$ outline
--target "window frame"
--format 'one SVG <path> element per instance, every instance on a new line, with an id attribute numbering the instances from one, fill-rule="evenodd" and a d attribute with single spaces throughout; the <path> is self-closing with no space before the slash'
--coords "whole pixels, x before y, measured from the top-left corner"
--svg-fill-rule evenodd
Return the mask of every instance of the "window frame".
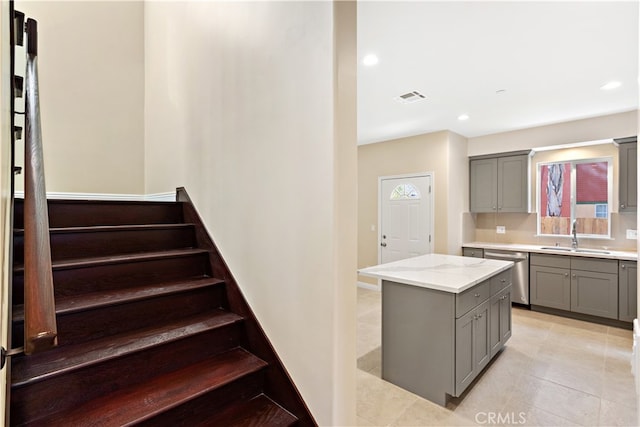
<path id="1" fill-rule="evenodd" d="M 541 215 L 543 210 L 540 205 L 541 203 L 541 191 L 542 167 L 554 164 L 571 164 L 570 183 L 570 225 L 576 218 L 576 195 L 577 191 L 576 174 L 576 165 L 586 163 L 607 162 L 607 234 L 589 234 L 577 233 L 578 237 L 594 239 L 611 239 L 611 217 L 614 193 L 613 192 L 613 157 L 609 156 L 606 157 L 601 157 L 578 159 L 560 159 L 553 161 L 540 162 L 536 163 L 537 172 L 536 187 L 536 220 L 537 236 L 546 237 L 571 237 L 571 234 L 543 234 L 541 230 Z"/>

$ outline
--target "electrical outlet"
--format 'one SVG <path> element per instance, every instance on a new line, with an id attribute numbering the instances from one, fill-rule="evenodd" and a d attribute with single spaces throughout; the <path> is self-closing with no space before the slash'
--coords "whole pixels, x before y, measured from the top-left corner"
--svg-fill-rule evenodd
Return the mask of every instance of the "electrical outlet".
<path id="1" fill-rule="evenodd" d="M 497 226 L 496 229 L 496 233 L 499 234 L 504 234 L 506 233 L 506 229 L 505 226 Z"/>
<path id="2" fill-rule="evenodd" d="M 627 229 L 626 232 L 626 238 L 629 239 L 636 240 L 637 238 L 637 230 L 629 229 Z"/>

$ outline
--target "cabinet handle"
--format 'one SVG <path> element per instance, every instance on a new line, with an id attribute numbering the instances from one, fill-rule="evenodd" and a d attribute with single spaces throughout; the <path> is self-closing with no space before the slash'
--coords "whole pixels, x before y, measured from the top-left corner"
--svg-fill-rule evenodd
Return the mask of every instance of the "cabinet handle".
<path id="1" fill-rule="evenodd" d="M 501 284 L 502 283 L 505 283 L 506 281 L 506 279 L 500 279 Z"/>
<path id="2" fill-rule="evenodd" d="M 627 208 L 626 207 L 624 203 L 619 206 L 623 209 Z"/>
<path id="3" fill-rule="evenodd" d="M 621 269 L 625 269 L 627 267 L 623 264 L 621 264 Z"/>
<path id="4" fill-rule="evenodd" d="M 477 298 L 481 296 L 480 295 L 479 293 L 475 293 L 477 294 L 473 294 L 475 295 L 473 296 Z"/>
<path id="5" fill-rule="evenodd" d="M 492 206 L 492 210 L 496 210 L 496 206 Z"/>
<path id="6" fill-rule="evenodd" d="M 502 207 L 500 206 L 499 205 L 498 210 L 502 210 Z"/>
<path id="7" fill-rule="evenodd" d="M 479 314 L 478 316 L 478 320 L 480 318 L 482 318 L 483 314 Z"/>
<path id="8" fill-rule="evenodd" d="M 576 273 L 572 274 L 572 278 L 576 279 L 574 278 L 576 278 L 576 274 L 574 274 Z"/>
<path id="9" fill-rule="evenodd" d="M 564 273 L 564 276 L 567 277 L 568 277 L 569 274 L 568 273 Z"/>

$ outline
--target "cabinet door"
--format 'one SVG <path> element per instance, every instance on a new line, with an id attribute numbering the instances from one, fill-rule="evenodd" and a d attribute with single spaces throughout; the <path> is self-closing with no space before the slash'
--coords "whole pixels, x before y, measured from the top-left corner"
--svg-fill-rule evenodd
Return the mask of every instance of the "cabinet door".
<path id="1" fill-rule="evenodd" d="M 490 159 L 479 159 L 470 161 L 470 212 L 495 212 L 497 208 L 497 188 L 498 178 L 497 159 L 492 158 Z"/>
<path id="2" fill-rule="evenodd" d="M 473 330 L 474 352 L 475 372 L 474 376 L 480 373 L 480 372 L 488 363 L 491 358 L 490 333 L 490 309 L 489 300 L 486 300 L 474 310 L 476 314 Z"/>
<path id="3" fill-rule="evenodd" d="M 531 266 L 530 271 L 530 292 L 531 304 L 566 310 L 571 310 L 571 282 L 568 269 L 553 267 Z"/>
<path id="4" fill-rule="evenodd" d="M 637 212 L 637 143 L 625 143 L 619 145 L 619 212 Z"/>
<path id="5" fill-rule="evenodd" d="M 473 380 L 475 375 L 474 369 L 475 365 L 473 354 L 474 338 L 473 330 L 476 315 L 475 310 L 472 310 L 456 320 L 455 355 L 455 384 L 456 396 L 459 396 Z"/>
<path id="6" fill-rule="evenodd" d="M 490 327 L 489 334 L 491 353 L 491 358 L 502 348 L 501 321 L 501 300 L 502 292 L 497 294 L 492 296 L 490 302 L 490 308 L 489 312 L 490 316 Z"/>
<path id="7" fill-rule="evenodd" d="M 617 274 L 595 272 L 576 270 L 572 270 L 571 279 L 571 311 L 614 319 L 618 319 L 618 278 Z"/>
<path id="8" fill-rule="evenodd" d="M 530 206 L 529 165 L 530 159 L 528 155 L 520 155 L 522 156 L 503 157 L 497 158 L 498 176 L 497 198 L 498 208 L 498 212 L 521 212 L 526 213 L 530 211 Z"/>
<path id="9" fill-rule="evenodd" d="M 504 345 L 511 335 L 511 287 L 509 286 L 498 293 L 491 298 L 489 313 L 490 317 L 490 328 L 489 335 L 491 350 L 491 357 L 493 357 Z"/>
<path id="10" fill-rule="evenodd" d="M 511 336 L 512 332 L 512 292 L 511 294 L 512 287 L 508 287 L 508 288 L 501 292 L 500 301 L 500 328 L 501 342 L 503 346 Z"/>
<path id="11" fill-rule="evenodd" d="M 619 320 L 631 322 L 637 317 L 637 263 L 628 261 L 620 261 L 619 272 Z"/>

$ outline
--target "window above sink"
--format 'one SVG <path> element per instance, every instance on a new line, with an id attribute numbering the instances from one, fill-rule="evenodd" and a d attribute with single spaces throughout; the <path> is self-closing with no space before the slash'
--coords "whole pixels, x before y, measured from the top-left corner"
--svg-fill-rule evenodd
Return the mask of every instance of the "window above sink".
<path id="1" fill-rule="evenodd" d="M 610 207 L 612 200 L 612 174 L 613 162 L 611 157 L 538 163 L 537 186 L 537 235 L 571 237 L 573 221 L 576 221 L 576 229 L 578 237 L 589 238 L 609 238 L 611 234 Z"/>

